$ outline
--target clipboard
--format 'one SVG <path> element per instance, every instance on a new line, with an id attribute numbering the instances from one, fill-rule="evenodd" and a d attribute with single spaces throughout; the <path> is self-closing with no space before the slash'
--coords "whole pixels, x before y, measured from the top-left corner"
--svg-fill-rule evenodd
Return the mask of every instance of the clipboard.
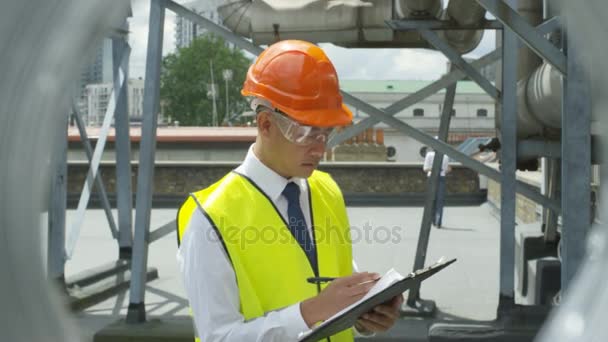
<path id="1" fill-rule="evenodd" d="M 353 327 L 359 317 L 368 312 L 378 305 L 384 303 L 410 289 L 417 283 L 425 280 L 437 273 L 457 260 L 454 258 L 447 261 L 440 261 L 427 267 L 408 274 L 404 279 L 400 280 L 378 293 L 370 297 L 338 316 L 334 316 L 300 338 L 298 342 L 315 342 L 344 330 Z"/>

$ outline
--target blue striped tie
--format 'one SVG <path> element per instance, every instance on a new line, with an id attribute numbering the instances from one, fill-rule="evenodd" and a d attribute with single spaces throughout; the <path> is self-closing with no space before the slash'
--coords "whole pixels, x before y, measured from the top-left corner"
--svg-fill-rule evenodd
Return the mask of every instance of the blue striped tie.
<path id="1" fill-rule="evenodd" d="M 309 233 L 307 230 L 306 222 L 300 204 L 300 189 L 298 185 L 290 181 L 286 186 L 282 193 L 288 201 L 288 223 L 290 231 L 305 252 L 315 274 L 317 274 L 317 259 L 315 245 L 311 238 Z"/>

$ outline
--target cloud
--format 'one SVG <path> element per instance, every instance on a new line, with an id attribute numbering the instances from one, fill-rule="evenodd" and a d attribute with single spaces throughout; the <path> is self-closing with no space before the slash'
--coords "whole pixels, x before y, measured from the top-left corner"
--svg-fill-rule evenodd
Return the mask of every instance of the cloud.
<path id="1" fill-rule="evenodd" d="M 334 64 L 341 79 L 401 79 L 434 80 L 439 78 L 446 72 L 448 60 L 440 52 L 428 49 L 349 49 L 330 44 L 320 44 Z M 465 56 L 472 58 L 478 58 L 492 51 L 495 45 L 495 35 L 493 31 L 486 31 L 478 47 Z"/>
<path id="2" fill-rule="evenodd" d="M 401 49 L 396 56 L 392 57 L 392 63 L 395 70 L 395 74 L 401 75 L 407 79 L 426 80 L 432 80 L 440 78 L 446 72 L 448 59 L 439 52 L 425 49 Z"/>
<path id="3" fill-rule="evenodd" d="M 328 44 L 320 44 L 334 64 L 340 78 L 345 79 L 422 79 L 427 80 L 436 79 L 445 72 L 447 59 L 437 52 L 429 50 L 415 49 L 348 49 Z"/>

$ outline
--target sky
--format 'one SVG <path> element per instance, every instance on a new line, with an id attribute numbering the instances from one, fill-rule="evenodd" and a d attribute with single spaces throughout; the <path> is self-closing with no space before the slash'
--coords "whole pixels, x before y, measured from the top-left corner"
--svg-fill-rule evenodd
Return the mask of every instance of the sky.
<path id="1" fill-rule="evenodd" d="M 372 79 L 395 80 L 399 79 L 422 80 L 434 80 L 439 78 L 446 72 L 447 60 L 440 52 L 426 49 L 348 49 L 329 44 L 320 44 L 334 64 L 340 79 L 356 79 L 365 80 Z M 144 77 L 149 15 L 149 0 L 134 0 L 132 4 L 133 16 L 129 21 L 131 31 L 129 41 L 132 50 L 130 61 L 130 74 L 132 78 Z M 163 55 L 174 52 L 175 48 L 174 37 L 176 15 L 169 10 L 165 10 L 165 18 L 163 48 Z M 486 31 L 480 45 L 464 57 L 478 58 L 494 49 L 495 40 L 493 31 Z M 178 4 L 190 1 L 178 0 Z"/>

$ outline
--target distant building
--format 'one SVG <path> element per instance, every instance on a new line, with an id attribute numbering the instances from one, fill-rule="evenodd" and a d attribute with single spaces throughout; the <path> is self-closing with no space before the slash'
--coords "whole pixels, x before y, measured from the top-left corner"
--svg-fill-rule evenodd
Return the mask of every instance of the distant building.
<path id="1" fill-rule="evenodd" d="M 451 119 L 448 142 L 452 144 L 459 144 L 469 137 L 490 136 L 495 136 L 495 100 L 488 95 L 475 83 L 471 81 L 459 81 L 457 87 L 455 100 Z M 385 108 L 397 101 L 417 91 L 431 83 L 431 81 L 392 80 L 340 80 L 341 88 L 358 98 L 367 102 L 378 108 Z M 444 101 L 445 92 L 441 91 L 412 106 L 406 108 L 395 115 L 396 118 L 431 135 L 437 135 Z M 378 123 L 375 127 L 385 129 L 385 145 L 394 147 L 396 151 L 395 161 L 410 162 L 423 160 L 419 152 L 422 144 L 384 123 Z M 349 105 L 353 113 L 355 123 L 368 117 L 366 113 Z"/>
<path id="2" fill-rule="evenodd" d="M 178 15 L 175 24 L 175 39 L 176 49 L 177 49 L 189 46 L 192 42 L 194 38 L 199 36 L 206 32 L 205 29 L 183 17 Z M 217 11 L 217 7 L 225 3 L 221 0 L 200 0 L 184 4 L 183 6 L 212 21 L 217 24 L 221 25 L 222 21 Z"/>
<path id="3" fill-rule="evenodd" d="M 86 85 L 87 113 L 86 119 L 89 126 L 100 126 L 103 122 L 113 88 L 113 84 L 111 83 L 93 84 Z M 127 98 L 128 114 L 131 121 L 141 121 L 143 110 L 143 104 L 144 82 L 142 79 L 129 79 L 128 83 Z"/>
<path id="4" fill-rule="evenodd" d="M 140 78 L 138 79 L 130 79 L 128 86 L 128 110 L 129 116 L 132 120 L 135 119 L 141 121 L 143 114 L 143 107 L 144 85 L 144 80 Z"/>
<path id="5" fill-rule="evenodd" d="M 87 106 L 86 117 L 87 125 L 92 126 L 99 126 L 102 124 L 108 105 L 113 86 L 112 83 L 103 83 L 101 84 L 90 84 L 86 85 L 86 90 Z"/>
<path id="6" fill-rule="evenodd" d="M 84 67 L 81 73 L 80 83 L 82 91 L 82 95 L 84 95 L 84 88 L 89 84 L 109 83 L 112 82 L 113 76 L 112 65 L 113 67 L 112 56 L 112 40 L 108 38 L 104 38 L 101 43 L 96 49 L 90 63 Z"/>
<path id="7" fill-rule="evenodd" d="M 76 102 L 79 112 L 84 117 L 88 117 L 87 85 L 94 84 L 111 83 L 113 79 L 112 43 L 111 39 L 107 38 L 104 38 L 94 51 L 88 64 L 84 66 L 81 72 L 78 87 L 75 94 Z"/>
<path id="8" fill-rule="evenodd" d="M 79 114 L 84 118 L 88 118 L 89 103 L 87 87 L 90 85 L 95 85 L 113 83 L 113 57 L 112 38 L 103 38 L 95 48 L 92 54 L 88 56 L 85 65 L 81 70 L 79 82 L 75 87 L 73 94 Z M 127 31 L 130 29 L 127 21 L 123 28 Z M 100 89 L 100 93 L 104 92 Z M 100 95 L 102 98 L 104 95 Z"/>

